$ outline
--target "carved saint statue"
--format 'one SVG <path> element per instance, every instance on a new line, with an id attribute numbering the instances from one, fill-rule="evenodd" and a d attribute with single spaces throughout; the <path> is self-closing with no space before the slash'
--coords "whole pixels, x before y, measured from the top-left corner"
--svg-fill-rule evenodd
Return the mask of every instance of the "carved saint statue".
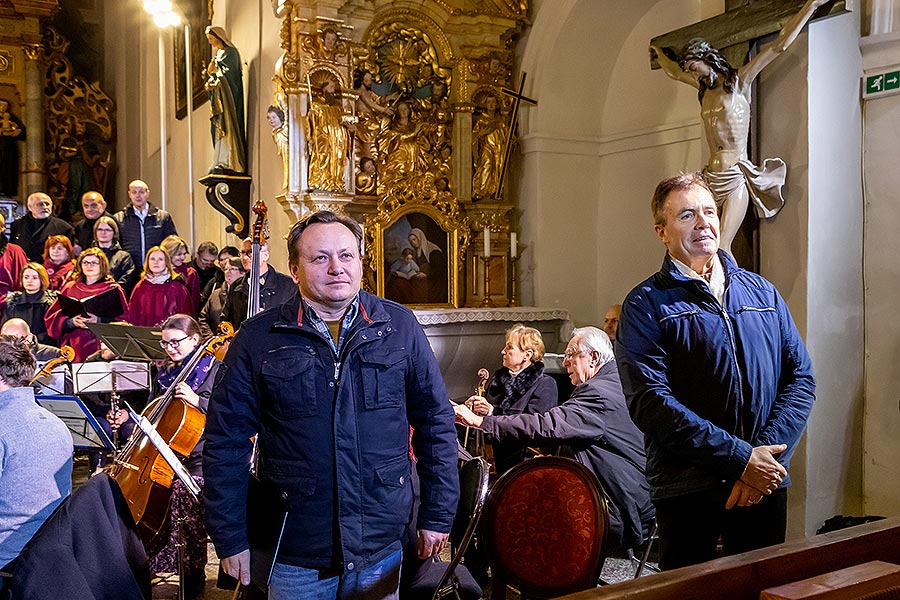
<path id="1" fill-rule="evenodd" d="M 750 122 L 751 85 L 763 69 L 788 48 L 817 9 L 829 0 L 808 0 L 802 9 L 791 18 L 774 41 L 762 47 L 756 56 L 738 69 L 733 68 L 719 51 L 703 39 L 692 39 L 680 56 L 675 57 L 671 50 L 650 46 L 650 54 L 670 78 L 698 88 L 705 136 L 711 154 L 703 174 L 720 207 L 720 247 L 728 252 L 746 213 L 751 198 L 759 215 L 768 219 L 778 213 L 784 203 L 781 191 L 786 176 L 786 164 L 779 158 L 766 159 L 760 168 L 748 160 L 747 150 Z"/>
<path id="2" fill-rule="evenodd" d="M 385 156 L 383 178 L 400 179 L 412 174 L 423 171 L 426 164 L 426 153 L 429 149 L 427 140 L 420 134 L 424 124 L 413 116 L 411 105 L 407 101 L 402 101 L 397 104 L 396 113 L 388 128 L 381 132 L 377 142 L 380 156 Z"/>
<path id="3" fill-rule="evenodd" d="M 18 142 L 25 139 L 25 128 L 21 121 L 9 112 L 9 102 L 0 98 L 0 196 L 13 198 L 17 194 L 19 174 L 19 155 Z"/>
<path id="4" fill-rule="evenodd" d="M 483 113 L 476 122 L 472 132 L 474 167 L 472 194 L 475 199 L 486 199 L 494 197 L 500 190 L 500 180 L 506 140 L 508 133 L 508 127 L 502 114 L 498 108 L 498 99 L 493 96 L 486 96 Z"/>
<path id="5" fill-rule="evenodd" d="M 211 132 L 214 149 L 214 157 L 210 172 L 220 173 L 225 172 L 246 173 L 246 150 L 244 118 L 244 106 L 241 62 L 239 52 L 230 41 L 222 27 L 206 27 L 206 36 L 213 49 L 213 56 L 206 70 L 207 78 L 205 86 L 209 96 L 211 109 Z"/>
<path id="6" fill-rule="evenodd" d="M 338 192 L 345 190 L 344 178 L 349 150 L 351 128 L 346 121 L 340 95 L 337 90 L 336 82 L 329 78 L 321 86 L 318 94 L 314 94 L 306 119 L 309 160 L 309 187 L 316 190 Z"/>
<path id="7" fill-rule="evenodd" d="M 282 188 L 287 189 L 289 181 L 289 142 L 288 129 L 286 124 L 284 111 L 279 107 L 274 105 L 270 105 L 267 110 L 267 121 L 272 128 L 272 136 L 279 156 L 282 160 L 283 177 Z"/>
<path id="8" fill-rule="evenodd" d="M 396 94 L 386 97 L 382 97 L 373 90 L 373 74 L 367 70 L 363 70 L 358 74 L 355 84 L 358 95 L 356 102 L 356 113 L 359 119 L 356 129 L 356 152 L 358 156 L 376 158 L 374 142 L 379 131 L 383 128 L 382 121 L 386 121 L 394 114 L 394 110 L 386 104 L 396 98 Z"/>

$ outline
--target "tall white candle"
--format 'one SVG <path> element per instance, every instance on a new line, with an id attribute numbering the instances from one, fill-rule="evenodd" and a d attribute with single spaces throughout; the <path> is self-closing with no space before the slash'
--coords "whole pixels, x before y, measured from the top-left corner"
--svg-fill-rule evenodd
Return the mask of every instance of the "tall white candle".
<path id="1" fill-rule="evenodd" d="M 483 251 L 484 257 L 490 257 L 490 231 L 488 227 L 485 227 L 484 232 L 484 246 Z"/>
<path id="2" fill-rule="evenodd" d="M 360 242 L 360 254 L 361 256 L 365 256 L 365 236 L 364 227 L 361 223 L 360 225 L 360 229 L 362 234 Z"/>
<path id="3" fill-rule="evenodd" d="M 510 249 L 511 257 L 516 259 L 517 255 L 517 236 L 516 232 L 511 232 L 511 245 Z"/>

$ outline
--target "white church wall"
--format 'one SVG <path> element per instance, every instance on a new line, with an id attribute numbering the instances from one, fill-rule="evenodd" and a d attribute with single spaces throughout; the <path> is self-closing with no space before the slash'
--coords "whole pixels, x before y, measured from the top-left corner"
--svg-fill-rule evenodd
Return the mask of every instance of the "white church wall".
<path id="1" fill-rule="evenodd" d="M 538 261 L 527 264 L 534 272 L 523 269 L 523 291 L 526 301 L 569 309 L 577 325 L 596 324 L 608 304 L 620 302 L 630 287 L 657 269 L 663 255 L 649 216 L 649 199 L 656 182 L 671 173 L 701 165 L 695 93 L 678 91 L 678 85 L 649 67 L 647 43 L 655 35 L 706 17 L 709 3 L 685 0 L 622 2 L 585 0 L 535 3 L 534 25 L 525 44 L 522 67 L 529 75 L 531 94 L 538 99 L 539 106 L 527 109 L 519 127 L 523 135 L 523 175 L 518 183 L 523 241 L 532 246 Z"/>
<path id="2" fill-rule="evenodd" d="M 897 167 L 897 158 L 900 154 L 900 94 L 865 101 L 864 118 L 864 172 L 866 203 L 864 262 L 865 308 L 865 351 L 867 359 L 865 381 L 866 402 L 864 422 L 864 509 L 867 514 L 895 515 L 900 513 L 900 494 L 897 482 L 898 464 L 900 460 L 900 411 L 897 406 L 900 383 L 900 321 L 897 317 L 897 300 L 900 295 L 900 237 L 900 211 L 898 207 L 898 190 L 900 186 L 900 171 Z M 868 75 L 900 67 L 900 37 L 894 34 L 881 39 L 873 37 L 864 41 L 864 67 Z"/>
<path id="3" fill-rule="evenodd" d="M 793 493 L 789 493 L 789 538 L 811 534 L 827 517 L 843 513 L 857 513 L 861 505 L 860 455 L 862 451 L 859 429 L 862 406 L 862 290 L 859 266 L 861 262 L 862 216 L 859 157 L 860 121 L 858 98 L 859 53 L 857 49 L 858 25 L 855 15 L 849 14 L 814 23 L 785 54 L 762 73 L 758 90 L 760 157 L 781 156 L 790 168 L 784 192 L 787 203 L 779 216 L 760 224 L 761 273 L 776 285 L 784 297 L 806 342 L 817 374 L 817 399 L 806 435 L 792 463 Z"/>

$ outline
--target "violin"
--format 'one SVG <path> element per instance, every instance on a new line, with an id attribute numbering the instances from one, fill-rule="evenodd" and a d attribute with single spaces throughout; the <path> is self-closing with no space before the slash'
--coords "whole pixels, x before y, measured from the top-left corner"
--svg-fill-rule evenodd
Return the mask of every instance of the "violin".
<path id="1" fill-rule="evenodd" d="M 107 471 L 110 476 L 116 480 L 128 504 L 142 540 L 147 544 L 155 537 L 164 523 L 168 511 L 174 472 L 148 437 L 137 429 Z M 224 322 L 220 328 L 221 334 L 208 339 L 182 368 L 179 374 L 164 394 L 151 402 L 142 413 L 154 426 L 158 434 L 175 453 L 186 458 L 199 441 L 205 427 L 206 415 L 197 408 L 175 397 L 177 386 L 190 376 L 204 357 L 215 354 L 234 337 L 234 331 L 230 324 Z"/>
<path id="2" fill-rule="evenodd" d="M 75 351 L 71 346 L 65 345 L 59 349 L 59 356 L 48 361 L 44 365 L 34 376 L 30 381 L 29 385 L 33 384 L 39 379 L 49 376 L 56 367 L 63 364 L 70 363 L 75 357 Z"/>

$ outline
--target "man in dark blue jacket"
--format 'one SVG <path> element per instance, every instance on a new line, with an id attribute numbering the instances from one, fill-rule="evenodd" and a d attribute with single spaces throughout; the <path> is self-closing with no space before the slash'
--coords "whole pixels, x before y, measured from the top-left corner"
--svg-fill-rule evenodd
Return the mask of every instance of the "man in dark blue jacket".
<path id="1" fill-rule="evenodd" d="M 258 569 L 264 551 L 273 551 L 284 523 L 269 587 L 269 598 L 394 598 L 397 593 L 402 544 L 412 503 L 410 433 L 422 490 L 418 519 L 418 553 L 423 559 L 437 554 L 444 545 L 454 517 L 458 496 L 456 441 L 453 413 L 437 362 L 421 327 L 409 309 L 361 291 L 360 227 L 353 220 L 322 210 L 295 224 L 288 236 L 289 264 L 300 293 L 285 304 L 268 309 L 243 323 L 227 354 L 210 403 L 204 451 L 205 499 L 209 532 L 226 572 L 246 584 L 251 578 L 251 561 L 254 581 L 264 584 L 269 568 Z M 258 432 L 258 486 L 272 491 L 248 510 L 247 490 L 252 436 Z M 275 533 L 269 540 L 261 540 L 267 530 Z"/>
<path id="2" fill-rule="evenodd" d="M 135 278 L 139 278 L 147 251 L 158 244 L 169 235 L 177 235 L 177 231 L 171 216 L 167 211 L 158 208 L 149 202 L 150 193 L 149 186 L 141 180 L 133 180 L 128 187 L 128 194 L 131 205 L 115 213 L 113 218 L 117 221 L 119 229 L 119 239 L 123 249 L 131 255 L 135 268 Z"/>
<path id="3" fill-rule="evenodd" d="M 632 418 L 644 433 L 647 452 L 647 476 L 658 518 L 662 569 L 669 569 L 714 559 L 720 534 L 726 555 L 784 542 L 786 526 L 786 491 L 790 458 L 806 425 L 814 399 L 815 384 L 810 358 L 782 297 L 763 277 L 739 268 L 729 254 L 719 249 L 719 218 L 715 200 L 699 174 L 683 174 L 659 183 L 652 201 L 656 232 L 668 250 L 661 270 L 634 288 L 625 299 L 615 348 L 620 375 Z"/>

